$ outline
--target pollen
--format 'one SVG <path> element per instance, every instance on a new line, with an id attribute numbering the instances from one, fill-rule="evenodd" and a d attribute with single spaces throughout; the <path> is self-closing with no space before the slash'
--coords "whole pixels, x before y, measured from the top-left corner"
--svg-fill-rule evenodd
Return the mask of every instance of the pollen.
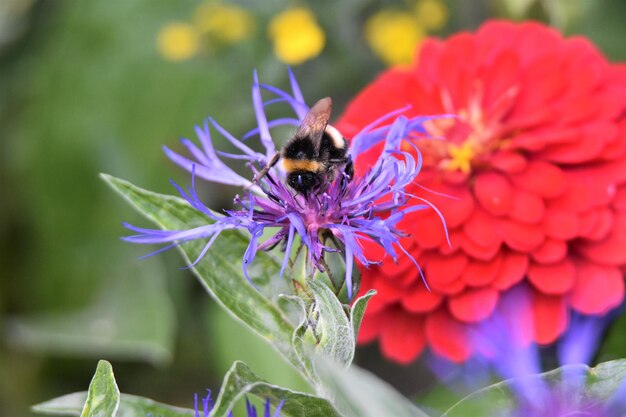
<path id="1" fill-rule="evenodd" d="M 448 149 L 449 159 L 443 161 L 443 168 L 450 171 L 458 170 L 467 175 L 471 170 L 471 162 L 475 155 L 475 150 L 472 141 L 467 140 L 461 145 L 449 144 Z"/>
<path id="2" fill-rule="evenodd" d="M 199 35 L 193 26 L 186 23 L 179 22 L 176 22 L 165 25 L 159 32 L 157 40 L 157 49 L 164 59 L 171 61 L 183 61 L 192 57 L 198 52 L 199 46 Z"/>
<path id="3" fill-rule="evenodd" d="M 314 15 L 309 9 L 299 7 L 287 10 L 273 17 L 269 25 L 268 34 L 273 41 L 275 55 L 284 63 L 295 65 L 300 64 L 319 55 L 323 49 L 325 44 L 325 34 L 318 24 Z"/>

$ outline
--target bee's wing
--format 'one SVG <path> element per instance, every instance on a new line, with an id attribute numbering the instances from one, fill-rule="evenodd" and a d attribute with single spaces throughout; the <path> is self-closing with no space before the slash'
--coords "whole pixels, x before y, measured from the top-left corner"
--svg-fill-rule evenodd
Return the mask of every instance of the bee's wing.
<path id="1" fill-rule="evenodd" d="M 316 152 L 319 152 L 322 137 L 329 121 L 332 107 L 332 101 L 330 97 L 327 97 L 320 100 L 313 105 L 305 116 L 302 122 L 294 136 L 296 138 L 304 138 L 309 137 L 315 145 Z"/>

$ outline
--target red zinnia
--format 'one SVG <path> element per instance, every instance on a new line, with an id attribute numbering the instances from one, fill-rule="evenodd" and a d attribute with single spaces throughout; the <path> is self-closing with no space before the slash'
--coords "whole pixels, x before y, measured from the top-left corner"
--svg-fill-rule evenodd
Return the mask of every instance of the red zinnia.
<path id="1" fill-rule="evenodd" d="M 534 319 L 534 341 L 543 344 L 554 342 L 566 329 L 570 310 L 585 314 L 602 314 L 620 304 L 625 293 L 622 272 L 626 264 L 626 65 L 611 65 L 586 39 L 579 37 L 564 39 L 558 32 L 536 23 L 517 24 L 499 21 L 486 23 L 475 33 L 457 34 L 446 41 L 430 40 L 423 45 L 413 69 L 389 69 L 355 98 L 337 125 L 348 137 L 381 115 L 410 104 L 409 116 L 419 114 L 456 114 L 456 119 L 437 119 L 428 126 L 433 139 L 414 141 L 423 152 L 425 166 L 419 180 L 422 186 L 457 199 L 434 194 L 417 185 L 413 191 L 433 202 L 445 214 L 453 247 L 447 245 L 444 232 L 434 213 L 416 212 L 403 221 L 402 229 L 411 233 L 405 244 L 423 267 L 430 292 L 424 286 L 414 265 L 407 259 L 397 265 L 384 262 L 380 267 L 362 268 L 364 290 L 375 287 L 379 294 L 371 300 L 359 338 L 362 343 L 378 339 L 384 355 L 401 363 L 411 362 L 428 345 L 434 352 L 456 361 L 463 361 L 473 353 L 467 330 L 491 315 L 504 292 L 522 281 L 533 289 L 529 313 Z M 370 164 L 376 149 L 357 160 L 357 172 Z"/>

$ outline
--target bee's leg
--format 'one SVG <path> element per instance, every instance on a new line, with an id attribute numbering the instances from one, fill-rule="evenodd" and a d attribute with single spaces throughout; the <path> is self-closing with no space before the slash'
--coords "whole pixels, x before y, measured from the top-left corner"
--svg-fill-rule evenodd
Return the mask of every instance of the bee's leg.
<path id="1" fill-rule="evenodd" d="M 344 170 L 345 174 L 347 175 L 349 180 L 350 180 L 353 178 L 354 174 L 354 167 L 353 162 L 350 156 L 348 156 Z"/>
<path id="2" fill-rule="evenodd" d="M 280 158 L 281 154 L 277 152 L 274 156 L 264 168 L 259 171 L 255 177 L 252 182 L 253 184 L 257 184 L 259 180 L 261 180 L 269 171 L 269 170 L 275 166 Z"/>

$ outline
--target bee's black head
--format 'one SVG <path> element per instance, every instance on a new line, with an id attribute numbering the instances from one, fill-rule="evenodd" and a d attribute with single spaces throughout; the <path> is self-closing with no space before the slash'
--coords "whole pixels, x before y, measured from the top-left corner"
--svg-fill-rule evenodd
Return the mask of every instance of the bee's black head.
<path id="1" fill-rule="evenodd" d="M 320 174 L 310 171 L 295 171 L 288 174 L 287 179 L 288 185 L 292 188 L 299 193 L 303 194 L 307 194 L 313 191 L 319 187 L 322 183 L 323 179 Z"/>

